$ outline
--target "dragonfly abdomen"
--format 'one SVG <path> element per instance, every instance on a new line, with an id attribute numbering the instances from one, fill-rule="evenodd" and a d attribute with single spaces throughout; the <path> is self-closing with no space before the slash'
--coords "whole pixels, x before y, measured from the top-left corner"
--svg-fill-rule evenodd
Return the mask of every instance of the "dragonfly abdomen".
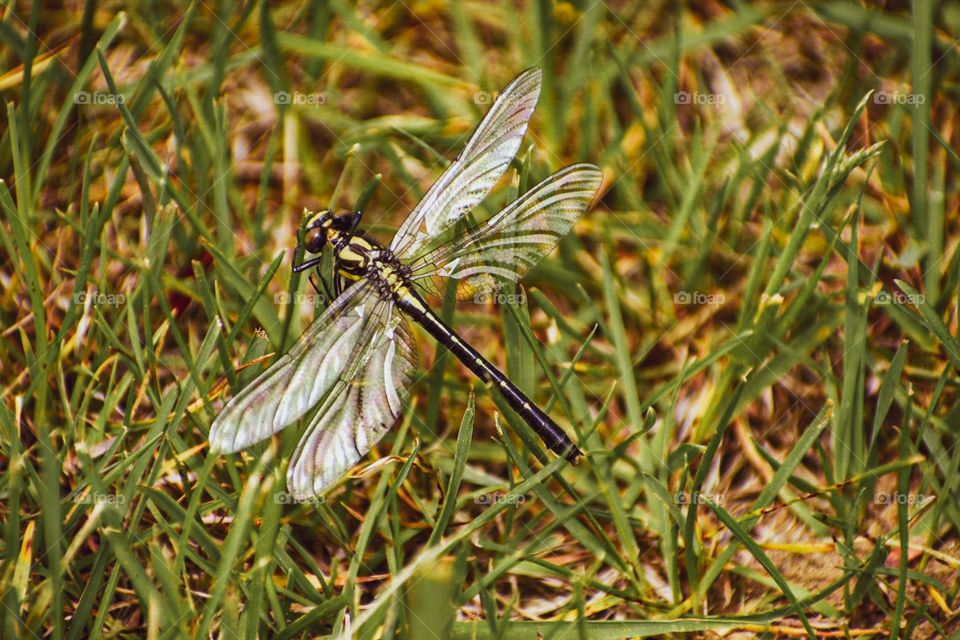
<path id="1" fill-rule="evenodd" d="M 454 355 L 472 372 L 486 384 L 496 386 L 509 405 L 538 435 L 551 450 L 574 463 L 582 453 L 561 428 L 548 416 L 498 369 L 461 338 L 438 317 L 415 291 L 406 286 L 396 292 L 396 302 L 401 309 L 425 329 L 442 345 Z"/>

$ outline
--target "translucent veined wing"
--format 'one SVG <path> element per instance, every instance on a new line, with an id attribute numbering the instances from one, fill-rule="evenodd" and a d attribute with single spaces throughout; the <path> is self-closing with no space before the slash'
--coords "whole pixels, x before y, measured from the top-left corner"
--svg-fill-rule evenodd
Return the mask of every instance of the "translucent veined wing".
<path id="1" fill-rule="evenodd" d="M 363 282 L 349 288 L 328 307 L 325 312 L 310 325 L 291 349 L 229 401 L 217 416 L 210 428 L 209 439 L 212 451 L 226 453 L 236 452 L 277 432 L 301 417 L 327 393 L 337 380 L 367 323 L 374 316 L 371 312 L 379 300 L 369 283 Z"/>
<path id="2" fill-rule="evenodd" d="M 500 94 L 458 157 L 432 186 L 401 226 L 389 247 L 400 259 L 414 257 L 431 240 L 439 236 L 486 197 L 516 154 L 539 96 L 542 74 L 538 68 L 531 68 L 518 75 Z"/>
<path id="3" fill-rule="evenodd" d="M 287 482 L 288 491 L 299 501 L 318 495 L 354 466 L 399 418 L 408 399 L 417 357 L 411 331 L 406 320 L 397 313 L 393 319 L 371 322 L 360 344 L 361 348 L 350 367 L 345 371 L 302 437 L 288 467 Z M 375 313 L 390 315 L 388 307 L 383 303 Z M 390 324 L 386 329 L 378 328 Z"/>
<path id="4" fill-rule="evenodd" d="M 517 281 L 564 237 L 589 205 L 601 185 L 603 174 L 599 167 L 589 164 L 575 164 L 552 174 L 474 230 L 435 251 L 425 253 L 408 264 L 412 270 L 411 278 L 415 280 L 438 275 L 462 280 L 461 284 L 478 291 L 494 286 L 495 279 Z"/>

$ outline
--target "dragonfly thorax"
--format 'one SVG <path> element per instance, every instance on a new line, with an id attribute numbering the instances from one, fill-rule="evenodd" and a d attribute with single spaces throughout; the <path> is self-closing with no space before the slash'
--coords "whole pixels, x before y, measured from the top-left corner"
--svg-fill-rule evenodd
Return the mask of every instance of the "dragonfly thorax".
<path id="1" fill-rule="evenodd" d="M 334 256 L 337 271 L 345 277 L 352 279 L 358 279 L 365 276 L 374 262 L 385 249 L 376 242 L 361 235 L 342 232 L 331 232 L 330 241 L 334 249 Z"/>
<path id="2" fill-rule="evenodd" d="M 341 233 L 332 241 L 337 272 L 342 276 L 354 280 L 368 278 L 375 286 L 380 294 L 386 297 L 400 292 L 408 283 L 410 269 L 400 262 L 392 252 L 374 240 L 360 234 Z"/>

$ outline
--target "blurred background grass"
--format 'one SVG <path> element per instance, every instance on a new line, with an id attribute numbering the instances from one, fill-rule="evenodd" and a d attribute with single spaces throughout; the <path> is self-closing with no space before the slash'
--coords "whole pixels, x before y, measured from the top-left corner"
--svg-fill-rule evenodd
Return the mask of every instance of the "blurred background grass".
<path id="1" fill-rule="evenodd" d="M 6 3 L 0 10 L 0 191 L 2 540 L 0 634 L 4 637 L 381 637 L 612 638 L 662 634 L 939 636 L 958 630 L 958 375 L 958 40 L 960 5 L 950 2 L 570 3 L 317 2 L 305 3 Z M 300 433 L 296 426 L 244 455 L 208 456 L 206 434 L 217 407 L 276 353 L 287 348 L 318 309 L 309 284 L 288 271 L 302 208 L 365 206 L 367 228 L 384 241 L 461 146 L 500 88 L 529 65 L 544 68 L 544 90 L 512 175 L 476 213 L 482 219 L 536 180 L 576 160 L 604 167 L 603 195 L 559 249 L 498 304 L 437 304 L 462 334 L 549 410 L 589 454 L 575 469 L 544 454 L 520 422 L 422 335 L 421 379 L 406 417 L 358 468 L 318 502 L 294 505 L 284 492 L 283 466 Z"/>

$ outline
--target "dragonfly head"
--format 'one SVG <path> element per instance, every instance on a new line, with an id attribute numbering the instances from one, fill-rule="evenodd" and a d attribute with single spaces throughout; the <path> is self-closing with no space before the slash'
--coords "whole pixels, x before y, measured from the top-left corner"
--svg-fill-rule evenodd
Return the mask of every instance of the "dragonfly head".
<path id="1" fill-rule="evenodd" d="M 334 243 L 343 234 L 351 235 L 359 220 L 359 212 L 344 211 L 335 213 L 329 210 L 323 210 L 311 215 L 307 222 L 304 240 L 304 247 L 309 253 L 319 254 L 327 243 Z"/>
<path id="2" fill-rule="evenodd" d="M 333 224 L 334 216 L 330 210 L 323 210 L 311 215 L 305 226 L 304 246 L 307 252 L 315 254 L 321 253 L 328 239 L 329 233 Z"/>

